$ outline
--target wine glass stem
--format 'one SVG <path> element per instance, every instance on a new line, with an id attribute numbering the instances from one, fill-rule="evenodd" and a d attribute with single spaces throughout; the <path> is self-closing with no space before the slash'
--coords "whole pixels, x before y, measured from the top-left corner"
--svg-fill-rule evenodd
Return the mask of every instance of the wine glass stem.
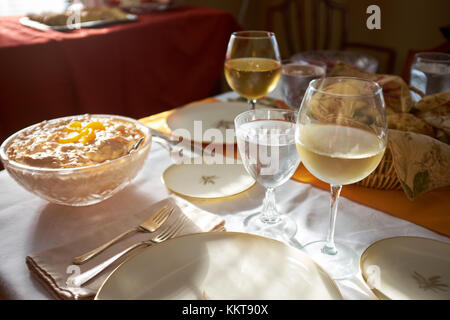
<path id="1" fill-rule="evenodd" d="M 280 221 L 280 217 L 278 212 L 276 208 L 275 195 L 275 189 L 273 188 L 267 188 L 266 190 L 265 197 L 263 203 L 262 213 L 261 217 L 261 221 L 264 223 L 270 224 L 274 224 Z"/>
<path id="2" fill-rule="evenodd" d="M 329 227 L 325 246 L 321 249 L 324 254 L 334 255 L 337 254 L 337 250 L 335 246 L 334 239 L 335 225 L 339 198 L 342 187 L 341 185 L 330 185 L 331 192 L 330 211 L 330 216 Z"/>
<path id="3" fill-rule="evenodd" d="M 248 108 L 249 110 L 253 110 L 255 109 L 256 99 L 248 99 Z"/>

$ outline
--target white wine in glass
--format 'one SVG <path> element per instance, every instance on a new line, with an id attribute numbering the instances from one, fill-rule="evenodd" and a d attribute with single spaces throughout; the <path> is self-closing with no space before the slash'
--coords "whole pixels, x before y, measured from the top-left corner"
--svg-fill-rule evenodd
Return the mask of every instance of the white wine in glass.
<path id="1" fill-rule="evenodd" d="M 310 82 L 299 111 L 296 134 L 296 140 L 297 150 L 304 166 L 317 178 L 330 184 L 331 194 L 329 227 L 326 240 L 312 242 L 304 246 L 304 250 L 318 262 L 331 274 L 334 279 L 342 279 L 350 277 L 357 273 L 359 257 L 351 248 L 341 243 L 335 243 L 334 236 L 338 202 L 342 186 L 357 182 L 365 178 L 375 170 L 384 155 L 387 141 L 387 126 L 384 100 L 381 87 L 377 83 L 357 78 L 339 77 L 333 77 L 314 80 Z"/>
<path id="2" fill-rule="evenodd" d="M 378 165 L 384 153 L 385 147 L 384 142 L 374 134 L 364 130 L 345 126 L 321 124 L 308 124 L 300 128 L 298 133 L 302 138 L 297 144 L 297 150 L 301 158 L 307 165 L 308 169 L 314 176 L 323 181 L 336 185 L 345 185 L 357 182 L 368 176 Z"/>
<path id="3" fill-rule="evenodd" d="M 233 90 L 240 95 L 248 99 L 249 105 L 249 109 L 253 109 L 257 99 L 262 97 L 274 90 L 278 83 L 281 75 L 281 67 L 279 51 L 274 33 L 263 31 L 243 31 L 233 33 L 229 41 L 224 68 L 225 76 L 228 83 Z"/>

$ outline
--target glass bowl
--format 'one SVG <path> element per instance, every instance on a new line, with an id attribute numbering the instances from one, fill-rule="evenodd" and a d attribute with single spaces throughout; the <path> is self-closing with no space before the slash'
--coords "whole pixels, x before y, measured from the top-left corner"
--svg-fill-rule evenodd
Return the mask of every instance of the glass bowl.
<path id="1" fill-rule="evenodd" d="M 39 123 L 23 129 L 12 135 L 3 142 L 0 148 L 0 158 L 6 170 L 22 187 L 40 197 L 53 203 L 70 206 L 85 206 L 98 203 L 109 198 L 127 186 L 142 168 L 150 150 L 152 137 L 150 129 L 136 120 L 126 117 L 113 115 L 93 114 L 92 117 L 106 117 L 123 120 L 134 124 L 145 136 L 144 141 L 137 150 L 116 159 L 93 165 L 73 168 L 42 168 L 23 164 L 9 159 L 6 151 L 10 143 L 22 132 L 39 125 Z M 48 122 L 64 120 L 80 117 L 80 115 L 49 120 Z"/>
<path id="2" fill-rule="evenodd" d="M 372 56 L 358 52 L 352 51 L 321 50 L 315 51 L 307 51 L 295 54 L 291 58 L 291 60 L 308 60 L 319 61 L 324 62 L 327 66 L 327 74 L 328 76 L 335 64 L 339 61 L 343 63 L 352 65 L 357 67 L 367 72 L 376 73 L 378 66 L 378 60 Z"/>

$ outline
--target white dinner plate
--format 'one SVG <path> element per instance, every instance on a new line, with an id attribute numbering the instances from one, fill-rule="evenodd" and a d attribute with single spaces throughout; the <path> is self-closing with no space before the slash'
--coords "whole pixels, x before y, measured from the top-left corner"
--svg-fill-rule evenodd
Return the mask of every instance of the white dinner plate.
<path id="1" fill-rule="evenodd" d="M 168 127 L 173 134 L 184 138 L 191 141 L 203 143 L 211 143 L 213 139 L 204 134 L 207 129 L 215 129 L 219 130 L 223 137 L 223 143 L 235 143 L 234 124 L 234 120 L 237 115 L 248 110 L 248 103 L 236 102 L 212 102 L 181 107 L 176 109 L 168 117 L 166 121 Z M 230 142 L 226 141 L 226 129 L 232 130 L 231 134 Z M 195 121 L 201 121 L 201 125 L 196 131 L 194 125 Z M 268 108 L 258 104 L 256 108 Z M 212 135 L 215 132 L 210 131 Z"/>
<path id="2" fill-rule="evenodd" d="M 340 292 L 333 280 L 315 263 L 304 253 L 275 240 L 245 233 L 211 232 L 185 235 L 142 250 L 118 267 L 105 281 L 97 294 L 96 299 L 168 299 L 232 300 L 251 299 L 342 299 Z"/>
<path id="3" fill-rule="evenodd" d="M 198 198 L 206 198 L 210 199 L 231 196 L 242 192 L 248 189 L 254 185 L 255 181 L 247 172 L 242 164 L 204 164 L 173 164 L 164 171 L 162 175 L 162 180 L 165 186 L 170 190 L 181 195 Z"/>
<path id="4" fill-rule="evenodd" d="M 436 240 L 416 237 L 395 237 L 378 241 L 369 246 L 361 256 L 361 271 L 364 279 L 369 286 L 380 299 L 404 300 L 409 299 L 450 299 L 450 245 Z"/>

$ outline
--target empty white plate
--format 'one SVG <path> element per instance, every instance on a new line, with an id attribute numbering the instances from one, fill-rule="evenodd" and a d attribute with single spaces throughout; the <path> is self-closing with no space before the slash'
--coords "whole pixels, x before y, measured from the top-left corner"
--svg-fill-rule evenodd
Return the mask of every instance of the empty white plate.
<path id="1" fill-rule="evenodd" d="M 364 280 L 379 298 L 384 299 L 404 300 L 409 299 L 450 299 L 450 244 L 430 239 L 415 237 L 395 237 L 381 240 L 369 246 L 361 256 L 361 270 Z"/>
<path id="2" fill-rule="evenodd" d="M 165 170 L 162 176 L 162 180 L 165 186 L 170 190 L 181 195 L 198 198 L 216 198 L 225 197 L 237 194 L 246 190 L 255 184 L 255 180 L 249 175 L 242 164 L 205 164 L 176 164 L 172 165 Z"/>
<path id="3" fill-rule="evenodd" d="M 248 110 L 248 104 L 240 102 L 213 102 L 186 106 L 178 108 L 168 116 L 166 122 L 168 127 L 174 135 L 183 137 L 185 139 L 192 141 L 204 143 L 211 143 L 213 139 L 205 133 L 209 129 L 215 129 L 219 131 L 223 137 L 222 143 L 235 143 L 234 124 L 234 120 L 237 115 Z M 230 136 L 229 141 L 226 140 L 226 129 L 230 130 Z M 197 121 L 197 127 L 193 126 Z M 257 105 L 258 108 L 265 107 Z M 215 134 L 211 130 L 210 134 Z"/>
<path id="4" fill-rule="evenodd" d="M 141 251 L 121 265 L 108 277 L 97 294 L 96 299 L 198 299 L 202 300 L 243 299 L 343 299 L 333 280 L 315 263 L 306 255 L 300 251 L 275 240 L 243 233 L 211 232 L 186 235 L 172 239 Z"/>

